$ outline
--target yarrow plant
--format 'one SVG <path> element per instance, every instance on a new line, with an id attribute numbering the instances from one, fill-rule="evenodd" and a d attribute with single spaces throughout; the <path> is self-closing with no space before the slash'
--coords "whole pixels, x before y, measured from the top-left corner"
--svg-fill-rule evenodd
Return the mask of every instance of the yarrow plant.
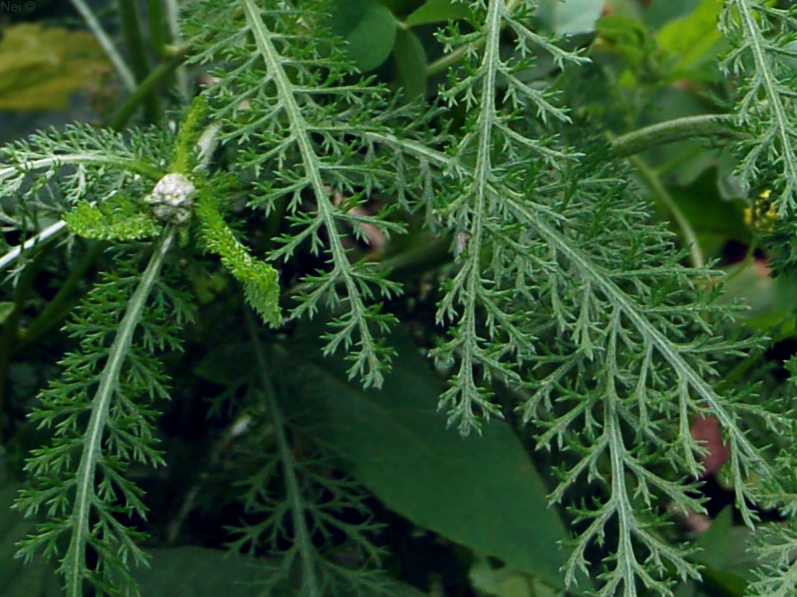
<path id="1" fill-rule="evenodd" d="M 133 69 L 138 86 L 106 128 L 77 124 L 5 145 L 0 154 L 0 188 L 9 302 L 0 341 L 5 443 L 24 452 L 24 484 L 13 506 L 36 525 L 18 544 L 19 558 L 54 560 L 66 595 L 139 595 L 138 573 L 152 545 L 173 545 L 201 495 L 207 509 L 235 511 L 234 522 L 220 515 L 227 545 L 260 564 L 255 582 L 263 595 L 410 595 L 383 544 L 390 518 L 369 492 L 396 510 L 403 499 L 384 498 L 359 458 L 326 435 L 339 418 L 307 424 L 308 411 L 341 410 L 345 392 L 364 397 L 351 425 L 360 441 L 379 443 L 364 417 L 382 391 L 390 391 L 392 366 L 421 352 L 446 385 L 430 408 L 444 410 L 457 441 L 479 443 L 506 418 L 535 453 L 550 494 L 537 516 L 560 516 L 572 532 L 549 548 L 562 553 L 557 587 L 540 590 L 611 596 L 695 594 L 710 580 L 699 546 L 677 520 L 708 513 L 703 485 L 710 457 L 727 452 L 719 478 L 733 495 L 734 510 L 749 533 L 755 569 L 739 591 L 721 583 L 719 593 L 786 596 L 797 592 L 797 499 L 791 394 L 758 371 L 771 335 L 787 334 L 775 326 L 742 326 L 740 306 L 724 297 L 720 271 L 705 267 L 693 222 L 638 154 L 697 137 L 727 148 L 728 179 L 742 195 L 760 198 L 747 214 L 768 214 L 767 227 L 748 222 L 770 262 L 782 280 L 794 276 L 797 199 L 795 9 L 751 0 L 699 5 L 725 55 L 710 80 L 729 111 L 628 127 L 647 117 L 671 66 L 655 46 L 629 17 L 609 15 L 573 38 L 549 16 L 560 5 L 526 0 L 419 1 L 193 0 L 148 4 L 152 48 L 163 53 L 160 67 Z M 203 453 L 205 468 L 171 513 L 172 523 L 146 519 L 153 490 L 136 478 L 175 461 L 164 422 L 198 390 L 197 375 L 214 386 L 212 415 L 225 422 Z M 33 399 L 7 377 L 13 359 L 52 339 L 64 319 L 59 371 Z M 347 390 L 301 400 L 292 394 L 315 357 L 346 360 Z M 119 2 L 128 51 L 143 40 L 134 3 Z M 653 213 L 643 190 L 646 184 L 670 212 L 681 238 Z M 717 424 L 713 444 L 693 432 L 696 418 Z M 471 573 L 474 590 L 503 595 L 514 594 Z M 593 85 L 619 113 L 584 97 L 583 85 Z M 46 275 L 61 287 L 38 297 L 36 279 Z M 207 481 L 212 474 L 237 490 L 231 499 Z M 437 529 L 438 521 L 408 514 L 418 526 Z M 158 97 L 163 80 L 185 92 Z M 465 531 L 446 537 L 484 554 L 469 542 Z M 308 345 L 304 339 L 319 318 L 326 323 Z M 393 339 L 410 328 L 417 345 Z M 146 108 L 140 120 L 127 125 L 139 104 Z M 409 426 L 400 408 L 387 417 Z M 18 430 L 35 428 L 35 446 Z M 112 44 L 93 17 L 94 33 Z"/>

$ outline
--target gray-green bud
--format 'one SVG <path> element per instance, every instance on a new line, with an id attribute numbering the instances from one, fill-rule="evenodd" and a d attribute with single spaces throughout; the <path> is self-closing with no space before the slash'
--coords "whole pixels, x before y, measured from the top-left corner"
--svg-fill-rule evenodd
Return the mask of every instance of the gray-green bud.
<path id="1" fill-rule="evenodd" d="M 163 223 L 181 226 L 190 222 L 196 189 L 193 184 L 185 175 L 177 173 L 171 173 L 166 175 L 157 183 L 152 192 L 146 199 L 153 207 L 153 215 Z"/>

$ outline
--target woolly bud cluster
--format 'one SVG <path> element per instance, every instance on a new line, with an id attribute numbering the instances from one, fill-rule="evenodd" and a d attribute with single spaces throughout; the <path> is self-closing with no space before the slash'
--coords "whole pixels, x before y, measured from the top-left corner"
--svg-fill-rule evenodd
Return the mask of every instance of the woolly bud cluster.
<path id="1" fill-rule="evenodd" d="M 196 190 L 193 184 L 185 175 L 177 173 L 171 173 L 164 176 L 156 185 L 147 200 L 153 207 L 153 215 L 164 224 L 183 225 L 189 223 L 192 213 L 193 202 Z"/>

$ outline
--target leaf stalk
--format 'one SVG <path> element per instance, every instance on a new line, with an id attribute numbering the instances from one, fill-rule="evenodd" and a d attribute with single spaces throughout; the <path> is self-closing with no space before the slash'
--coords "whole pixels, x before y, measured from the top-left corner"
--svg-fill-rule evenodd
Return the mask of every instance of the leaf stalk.
<path id="1" fill-rule="evenodd" d="M 154 252 L 129 303 L 112 344 L 92 405 L 90 418 L 84 437 L 84 445 L 76 476 L 76 490 L 72 515 L 73 530 L 69 546 L 62 564 L 66 580 L 66 593 L 68 597 L 83 597 L 83 581 L 86 575 L 86 549 L 90 533 L 90 516 L 92 507 L 96 500 L 95 489 L 96 466 L 102 457 L 102 441 L 112 399 L 117 387 L 123 364 L 131 346 L 134 333 L 142 316 L 144 307 L 157 279 L 162 265 L 176 235 L 175 227 L 168 227 L 155 247 Z"/>

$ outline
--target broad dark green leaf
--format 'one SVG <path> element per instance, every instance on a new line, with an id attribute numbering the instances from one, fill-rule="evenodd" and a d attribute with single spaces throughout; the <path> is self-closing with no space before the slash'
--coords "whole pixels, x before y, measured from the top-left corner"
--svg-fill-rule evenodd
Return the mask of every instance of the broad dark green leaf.
<path id="1" fill-rule="evenodd" d="M 405 21 L 406 25 L 413 27 L 425 24 L 438 23 L 465 18 L 469 15 L 469 10 L 466 3 L 449 0 L 430 0 L 407 17 Z"/>
<path id="2" fill-rule="evenodd" d="M 139 583 L 141 595 L 148 597 L 248 597 L 254 594 L 251 583 L 256 582 L 262 572 L 256 567 L 256 561 L 248 557 L 223 551 L 193 546 L 185 546 L 177 548 L 160 548 L 147 550 L 151 558 L 149 568 L 139 568 L 134 571 L 134 575 Z"/>
<path id="3" fill-rule="evenodd" d="M 427 82 L 426 69 L 427 64 L 424 49 L 417 37 L 412 31 L 401 30 L 397 32 L 394 56 L 398 72 L 398 81 L 402 86 L 407 99 L 414 99 L 425 94 Z"/>
<path id="4" fill-rule="evenodd" d="M 707 234 L 719 236 L 723 240 L 733 239 L 745 242 L 751 240 L 749 227 L 744 223 L 744 210 L 747 204 L 741 200 L 726 200 L 720 197 L 717 187 L 718 170 L 715 166 L 706 170 L 689 185 L 681 187 L 671 187 L 670 193 L 681 211 L 698 234 Z"/>
<path id="5" fill-rule="evenodd" d="M 331 10 L 331 29 L 346 40 L 348 54 L 360 70 L 365 72 L 375 69 L 387 59 L 393 48 L 396 36 L 396 23 L 391 11 L 386 7 L 373 0 L 333 0 Z"/>
<path id="6" fill-rule="evenodd" d="M 159 548 L 147 550 L 151 557 L 151 564 L 149 568 L 140 568 L 134 572 L 143 597 L 249 597 L 258 595 L 257 584 L 268 571 L 261 564 L 265 561 L 239 554 L 193 546 L 184 546 L 177 548 Z M 408 585 L 387 579 L 384 587 L 389 587 L 395 597 L 424 597 L 421 592 Z M 341 597 L 349 597 L 349 593 L 335 593 Z M 291 589 L 285 587 L 286 594 L 293 594 Z"/>
<path id="7" fill-rule="evenodd" d="M 496 420 L 484 426 L 483 435 L 464 439 L 454 430 L 446 430 L 446 416 L 436 410 L 441 385 L 410 340 L 396 340 L 398 357 L 382 391 L 367 391 L 347 381 L 345 365 L 337 360 L 317 358 L 317 348 L 299 341 L 291 346 L 293 357 L 280 371 L 285 386 L 282 396 L 283 408 L 313 427 L 313 434 L 342 456 L 351 474 L 388 506 L 421 527 L 428 528 L 479 553 L 495 556 L 516 568 L 532 574 L 554 586 L 562 587 L 561 567 L 566 555 L 557 544 L 568 536 L 558 515 L 547 507 L 546 489 L 521 443 L 508 425 Z"/>
<path id="8" fill-rule="evenodd" d="M 709 586 L 723 590 L 725 594 L 742 597 L 745 593 L 749 580 L 753 577 L 752 570 L 756 562 L 747 551 L 751 533 L 746 527 L 733 527 L 733 509 L 727 506 L 712 522 L 711 527 L 697 540 L 697 545 L 702 548 L 696 559 L 706 567 L 703 573 L 705 583 Z"/>
<path id="9" fill-rule="evenodd" d="M 398 15 L 405 15 L 409 14 L 415 10 L 421 5 L 422 5 L 424 0 L 379 0 L 380 3 L 390 9 L 393 14 Z"/>

